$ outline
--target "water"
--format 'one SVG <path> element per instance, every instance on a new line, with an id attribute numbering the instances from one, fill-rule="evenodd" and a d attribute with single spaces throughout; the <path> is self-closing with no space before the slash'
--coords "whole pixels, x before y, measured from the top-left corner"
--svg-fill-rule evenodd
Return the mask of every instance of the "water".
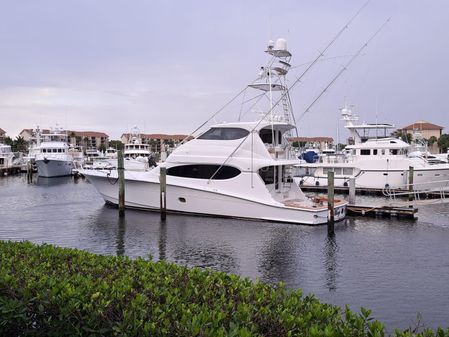
<path id="1" fill-rule="evenodd" d="M 0 178 L 0 240 L 27 240 L 37 243 L 49 243 L 61 246 L 78 248 L 101 254 L 151 257 L 155 260 L 162 259 L 184 265 L 211 268 L 273 283 L 283 281 L 291 288 L 302 288 L 304 293 L 313 293 L 323 301 L 343 306 L 348 303 L 354 311 L 362 306 L 373 310 L 373 316 L 386 324 L 388 329 L 414 327 L 419 312 L 426 327 L 449 326 L 449 211 L 447 203 L 420 206 L 418 221 L 390 219 L 352 218 L 336 225 L 335 238 L 328 238 L 326 226 L 314 227 L 273 223 L 186 216 L 168 214 L 166 222 L 162 223 L 158 213 L 126 210 L 125 219 L 119 219 L 117 209 L 108 207 L 90 184 L 83 180 L 75 181 L 72 177 L 40 179 L 35 184 L 27 185 L 25 176 Z"/>

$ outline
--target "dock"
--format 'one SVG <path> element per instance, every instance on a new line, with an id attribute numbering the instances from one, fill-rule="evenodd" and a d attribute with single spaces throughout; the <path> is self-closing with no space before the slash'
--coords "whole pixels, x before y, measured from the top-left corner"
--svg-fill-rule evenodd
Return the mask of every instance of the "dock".
<path id="1" fill-rule="evenodd" d="M 417 218 L 418 208 L 414 206 L 410 207 L 404 206 L 401 207 L 385 205 L 378 205 L 374 206 L 368 205 L 351 205 L 351 204 L 347 206 L 347 215 L 352 216 L 359 216 L 382 217 L 395 217 L 405 219 L 411 219 L 416 220 Z"/>

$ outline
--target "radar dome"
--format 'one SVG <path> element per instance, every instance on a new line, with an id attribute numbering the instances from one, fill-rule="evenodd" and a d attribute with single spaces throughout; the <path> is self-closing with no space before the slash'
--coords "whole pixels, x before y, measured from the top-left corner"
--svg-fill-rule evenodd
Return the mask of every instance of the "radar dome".
<path id="1" fill-rule="evenodd" d="M 282 38 L 280 38 L 276 40 L 274 47 L 275 50 L 287 50 L 287 44 L 286 39 Z"/>

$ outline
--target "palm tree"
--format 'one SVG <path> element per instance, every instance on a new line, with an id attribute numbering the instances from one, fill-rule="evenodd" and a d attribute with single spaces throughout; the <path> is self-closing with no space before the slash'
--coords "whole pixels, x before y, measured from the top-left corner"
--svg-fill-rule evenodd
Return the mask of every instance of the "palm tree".
<path id="1" fill-rule="evenodd" d="M 17 136 L 13 143 L 13 151 L 18 152 L 27 152 L 28 150 L 28 145 L 24 138 L 20 136 Z"/>

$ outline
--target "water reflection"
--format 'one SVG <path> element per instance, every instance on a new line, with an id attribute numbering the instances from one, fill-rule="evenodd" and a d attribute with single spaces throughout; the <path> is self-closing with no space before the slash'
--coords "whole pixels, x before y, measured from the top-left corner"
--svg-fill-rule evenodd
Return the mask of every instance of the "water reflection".
<path id="1" fill-rule="evenodd" d="M 275 283 L 298 277 L 302 277 L 306 271 L 302 267 L 302 256 L 306 249 L 302 235 L 297 236 L 293 226 L 278 225 L 283 227 L 271 229 L 268 239 L 261 249 L 261 251 L 256 253 L 260 256 L 259 271 L 262 275 L 261 280 L 265 282 Z"/>
<path id="2" fill-rule="evenodd" d="M 195 266 L 202 268 L 210 268 L 221 271 L 228 272 L 234 272 L 238 271 L 237 265 L 232 247 L 225 242 L 223 242 L 216 238 L 199 235 L 196 229 L 190 227 L 190 232 L 180 240 L 175 240 L 170 242 L 171 259 L 175 262 L 182 265 Z"/>
<path id="3" fill-rule="evenodd" d="M 167 246 L 167 226 L 165 221 L 161 220 L 160 223 L 159 235 L 158 246 L 159 256 L 159 260 L 166 260 L 167 256 L 166 252 Z"/>
<path id="4" fill-rule="evenodd" d="M 36 181 L 36 185 L 39 186 L 55 186 L 60 185 L 69 184 L 73 183 L 73 180 L 71 176 L 57 177 L 53 177 L 49 178 L 45 177 L 41 177 L 39 176 Z"/>
<path id="5" fill-rule="evenodd" d="M 335 233 L 327 235 L 324 248 L 324 259 L 325 281 L 325 285 L 330 292 L 335 292 L 337 288 L 338 268 L 337 260 L 338 248 L 336 237 Z"/>
<path id="6" fill-rule="evenodd" d="M 125 216 L 118 216 L 117 228 L 116 247 L 116 255 L 119 256 L 123 256 L 125 253 L 125 240 L 126 224 L 126 220 Z"/>

